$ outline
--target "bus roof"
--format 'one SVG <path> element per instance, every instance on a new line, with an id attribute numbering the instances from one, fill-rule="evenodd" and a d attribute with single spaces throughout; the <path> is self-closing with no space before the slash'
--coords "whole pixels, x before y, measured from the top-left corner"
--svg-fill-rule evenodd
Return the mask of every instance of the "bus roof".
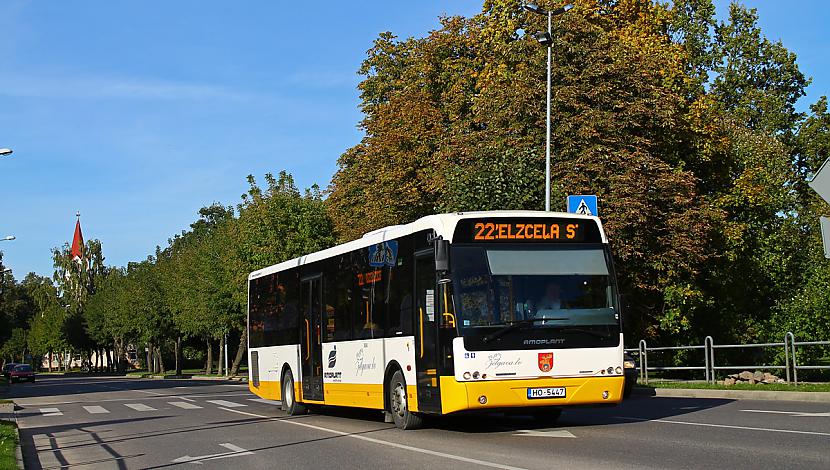
<path id="1" fill-rule="evenodd" d="M 434 229 L 436 234 L 451 242 L 457 225 L 460 220 L 473 218 L 514 217 L 533 217 L 538 218 L 551 217 L 595 220 L 598 225 L 603 244 L 608 242 L 599 217 L 557 212 L 499 210 L 494 211 L 460 212 L 431 215 L 423 217 L 411 223 L 386 227 L 366 233 L 361 238 L 320 251 L 305 255 L 249 273 L 248 280 L 252 280 L 267 275 L 353 251 L 359 249 L 428 229 Z"/>

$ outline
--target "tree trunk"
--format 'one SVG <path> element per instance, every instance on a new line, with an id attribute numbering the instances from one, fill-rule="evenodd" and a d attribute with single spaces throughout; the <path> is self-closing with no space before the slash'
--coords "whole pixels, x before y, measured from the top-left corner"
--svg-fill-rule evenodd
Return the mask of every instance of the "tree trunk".
<path id="1" fill-rule="evenodd" d="M 52 373 L 52 352 L 50 349 L 48 352 L 48 372 Z"/>
<path id="2" fill-rule="evenodd" d="M 182 374 L 181 341 L 182 342 L 181 336 L 178 336 L 175 343 L 175 367 L 176 369 L 175 374 L 180 377 Z"/>
<path id="3" fill-rule="evenodd" d="M 153 351 L 152 342 L 148 341 L 146 345 L 146 357 L 147 373 L 151 374 L 155 373 L 155 369 L 153 359 Z"/>
<path id="4" fill-rule="evenodd" d="M 207 338 L 206 340 L 207 354 L 205 372 L 207 376 L 212 374 L 213 359 L 212 350 L 211 338 Z"/>
<path id="5" fill-rule="evenodd" d="M 162 354 L 161 346 L 159 345 L 160 346 L 156 346 L 156 352 L 158 364 L 158 369 L 160 374 L 165 375 L 166 371 Z"/>
<path id="6" fill-rule="evenodd" d="M 223 375 L 224 368 L 223 367 L 223 363 L 225 343 L 224 335 L 220 337 L 219 347 L 218 368 L 217 366 L 218 371 L 217 372 L 219 376 Z"/>
<path id="7" fill-rule="evenodd" d="M 247 350 L 247 328 L 243 329 L 241 337 L 239 346 L 231 368 L 230 375 L 234 376 L 237 375 L 239 367 L 243 358 L 244 358 Z"/>

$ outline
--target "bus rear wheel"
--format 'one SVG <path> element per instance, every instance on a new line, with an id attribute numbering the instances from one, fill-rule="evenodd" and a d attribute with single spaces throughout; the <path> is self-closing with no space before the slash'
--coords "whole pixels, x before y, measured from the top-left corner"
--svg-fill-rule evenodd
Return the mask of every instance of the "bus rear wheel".
<path id="1" fill-rule="evenodd" d="M 282 403 L 282 409 L 287 412 L 287 414 L 291 416 L 305 414 L 307 409 L 296 401 L 293 376 L 292 372 L 289 370 L 284 374 L 282 382 L 283 386 Z"/>
<path id="2" fill-rule="evenodd" d="M 417 429 L 423 425 L 423 418 L 409 411 L 407 389 L 405 380 L 401 371 L 397 370 L 393 375 L 388 385 L 389 401 L 390 412 L 394 422 L 397 427 L 404 430 Z"/>

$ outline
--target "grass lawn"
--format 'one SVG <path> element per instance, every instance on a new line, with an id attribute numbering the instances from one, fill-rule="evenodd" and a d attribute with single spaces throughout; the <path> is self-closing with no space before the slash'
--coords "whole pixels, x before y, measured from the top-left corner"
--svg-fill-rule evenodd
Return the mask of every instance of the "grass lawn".
<path id="1" fill-rule="evenodd" d="M 704 382 L 660 382 L 650 381 L 648 385 L 639 384 L 638 387 L 655 388 L 695 389 L 734 390 L 777 391 L 812 392 L 830 392 L 830 383 L 810 383 L 800 384 L 796 386 L 788 384 L 771 384 L 761 385 L 737 384 L 730 386 L 726 386 L 719 384 L 708 384 Z"/>
<path id="2" fill-rule="evenodd" d="M 17 470 L 17 465 L 15 455 L 15 450 L 18 438 L 15 423 L 4 421 L 0 421 L 0 470 Z"/>

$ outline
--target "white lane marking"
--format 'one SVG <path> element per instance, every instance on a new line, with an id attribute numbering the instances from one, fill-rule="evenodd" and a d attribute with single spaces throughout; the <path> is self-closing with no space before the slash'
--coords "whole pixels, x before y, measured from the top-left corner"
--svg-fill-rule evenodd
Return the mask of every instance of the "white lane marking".
<path id="1" fill-rule="evenodd" d="M 787 411 L 763 410 L 757 410 L 747 409 L 745 410 L 739 410 L 743 412 L 760 413 L 780 414 L 784 414 L 795 417 L 830 417 L 830 412 L 809 412 Z"/>
<path id="2" fill-rule="evenodd" d="M 194 404 L 182 401 L 178 402 L 173 401 L 175 402 L 168 402 L 168 404 L 184 409 L 201 409 L 202 407 Z"/>
<path id="3" fill-rule="evenodd" d="M 84 409 L 88 412 L 92 414 L 99 414 L 108 413 L 110 412 L 106 409 L 100 406 L 83 406 Z"/>
<path id="4" fill-rule="evenodd" d="M 544 437 L 567 438 L 575 438 L 577 437 L 567 430 L 552 430 L 548 431 L 530 430 L 521 430 L 513 435 L 521 436 L 534 437 Z"/>
<path id="5" fill-rule="evenodd" d="M 169 398 L 176 398 L 184 401 L 193 402 L 197 401 L 183 396 L 173 396 Z"/>
<path id="6" fill-rule="evenodd" d="M 194 401 L 186 397 L 194 397 L 202 399 L 210 397 L 251 396 L 250 392 L 237 393 L 225 392 L 221 392 L 214 394 L 193 394 L 181 396 L 179 395 L 164 395 L 142 398 L 142 400 L 169 400 L 170 398 Z M 78 400 L 66 400 L 68 401 L 40 402 L 42 401 L 30 402 L 16 402 L 19 406 L 28 407 L 57 405 L 76 404 L 82 402 Z M 96 400 L 100 403 L 123 402 L 127 402 L 137 400 L 134 396 L 133 398 L 117 398 Z"/>
<path id="7" fill-rule="evenodd" d="M 230 443 L 221 443 L 219 445 L 231 451 L 229 452 L 219 453 L 193 457 L 186 455 L 173 460 L 172 463 L 185 463 L 190 462 L 200 464 L 204 461 L 243 456 L 249 455 L 253 455 L 254 453 L 245 449 Z"/>
<path id="8" fill-rule="evenodd" d="M 151 407 L 147 405 L 139 403 L 134 403 L 130 404 L 125 404 L 125 407 L 126 406 L 137 411 L 156 411 L 156 408 Z"/>
<path id="9" fill-rule="evenodd" d="M 250 401 L 267 404 L 270 405 L 281 405 L 281 401 L 277 400 L 271 400 L 258 398 L 256 399 L 248 399 L 248 401 Z"/>
<path id="10" fill-rule="evenodd" d="M 227 408 L 244 407 L 248 405 L 228 401 L 222 400 L 205 400 L 209 403 L 211 403 L 220 406 L 229 407 Z"/>
<path id="11" fill-rule="evenodd" d="M 44 416 L 61 416 L 64 414 L 57 408 L 41 408 L 39 410 L 43 417 Z"/>
<path id="12" fill-rule="evenodd" d="M 240 414 L 261 418 L 277 420 L 281 423 L 286 423 L 309 428 L 342 436 L 382 445 L 420 453 L 487 467 L 505 470 L 527 470 L 525 468 L 512 466 L 460 456 L 402 444 L 386 441 L 365 436 L 348 433 L 292 420 L 286 420 L 237 410 L 219 407 L 219 409 Z"/>
<path id="13" fill-rule="evenodd" d="M 655 422 L 686 425 L 719 428 L 736 429 L 769 432 L 789 433 L 809 435 L 830 436 L 830 433 L 782 429 L 765 428 L 731 425 L 677 421 L 672 420 L 635 418 L 631 417 L 617 416 L 616 418 L 633 421 L 646 422 Z"/>

